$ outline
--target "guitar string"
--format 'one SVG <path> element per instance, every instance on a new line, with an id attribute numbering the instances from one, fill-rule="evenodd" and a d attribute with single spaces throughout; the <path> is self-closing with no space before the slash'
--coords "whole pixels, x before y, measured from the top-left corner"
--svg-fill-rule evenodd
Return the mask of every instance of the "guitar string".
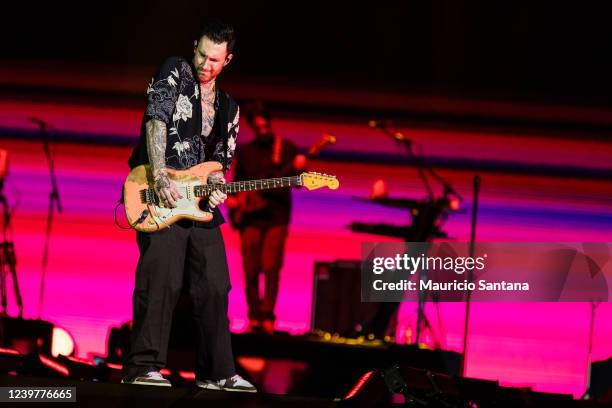
<path id="1" fill-rule="evenodd" d="M 250 180 L 234 182 L 227 184 L 207 184 L 195 186 L 193 191 L 197 194 L 202 192 L 206 195 L 210 194 L 213 190 L 218 189 L 233 193 L 255 189 L 259 189 L 279 187 L 286 187 L 283 183 L 288 182 L 287 188 L 288 187 L 292 186 L 292 182 L 297 186 L 301 186 L 301 176 L 288 176 L 286 177 L 262 180 Z"/>
<path id="2" fill-rule="evenodd" d="M 228 184 L 206 184 L 198 185 L 193 187 L 194 195 L 199 197 L 203 191 L 205 195 L 209 195 L 214 189 L 219 189 L 223 191 L 232 193 L 260 189 L 280 187 L 291 187 L 293 182 L 295 186 L 301 186 L 301 176 L 288 176 L 284 177 L 260 180 L 251 180 L 232 182 Z M 191 187 L 185 187 L 185 193 L 188 197 L 191 191 Z M 288 186 L 284 186 L 285 181 L 288 181 Z M 281 186 L 277 186 L 279 182 Z"/>

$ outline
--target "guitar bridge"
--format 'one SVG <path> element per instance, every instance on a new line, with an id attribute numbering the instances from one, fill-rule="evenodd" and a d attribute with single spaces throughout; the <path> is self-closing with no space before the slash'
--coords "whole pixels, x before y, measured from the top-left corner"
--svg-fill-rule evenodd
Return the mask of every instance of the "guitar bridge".
<path id="1" fill-rule="evenodd" d="M 150 188 L 140 190 L 140 194 L 141 202 L 144 204 L 152 204 L 156 205 L 158 204 L 158 200 L 157 195 L 156 195 L 154 190 Z"/>

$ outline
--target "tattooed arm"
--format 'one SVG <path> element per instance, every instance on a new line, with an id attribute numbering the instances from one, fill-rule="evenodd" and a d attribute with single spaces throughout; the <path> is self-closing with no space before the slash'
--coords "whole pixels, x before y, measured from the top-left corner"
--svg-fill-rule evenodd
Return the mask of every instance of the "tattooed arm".
<path id="1" fill-rule="evenodd" d="M 176 207 L 176 201 L 183 197 L 179 194 L 174 182 L 170 180 L 166 172 L 165 165 L 165 155 L 167 135 L 166 123 L 156 119 L 150 119 L 146 124 L 147 150 L 154 180 L 154 188 L 158 196 L 164 204 L 172 208 Z"/>

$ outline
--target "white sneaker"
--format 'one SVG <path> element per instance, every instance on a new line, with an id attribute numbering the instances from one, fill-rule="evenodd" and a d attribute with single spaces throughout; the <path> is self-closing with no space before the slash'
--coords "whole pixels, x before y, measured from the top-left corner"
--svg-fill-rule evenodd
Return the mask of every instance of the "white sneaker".
<path id="1" fill-rule="evenodd" d="M 219 381 L 206 380 L 204 381 L 196 380 L 196 385 L 200 388 L 211 390 L 218 390 L 216 391 L 222 390 L 221 386 L 219 385 Z"/>
<path id="2" fill-rule="evenodd" d="M 146 385 L 158 386 L 171 387 L 171 383 L 161 375 L 161 373 L 157 371 L 151 371 L 146 374 L 138 376 L 130 379 L 122 379 L 121 383 L 131 384 Z"/>
<path id="3" fill-rule="evenodd" d="M 209 380 L 203 381 L 196 380 L 196 384 L 197 386 L 204 389 L 215 390 L 220 390 L 236 392 L 247 392 L 254 393 L 258 390 L 249 382 L 244 379 L 239 375 L 235 375 L 229 378 L 216 381 Z"/>

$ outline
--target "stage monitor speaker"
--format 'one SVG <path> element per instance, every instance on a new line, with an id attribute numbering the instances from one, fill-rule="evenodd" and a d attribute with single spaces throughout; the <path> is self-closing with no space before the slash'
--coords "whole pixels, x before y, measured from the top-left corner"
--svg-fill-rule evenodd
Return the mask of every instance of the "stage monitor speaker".
<path id="1" fill-rule="evenodd" d="M 612 358 L 603 361 L 593 362 L 591 368 L 590 398 L 608 403 L 612 403 Z"/>
<path id="2" fill-rule="evenodd" d="M 125 358 L 129 352 L 130 346 L 130 339 L 132 328 L 132 322 L 128 321 L 120 326 L 119 328 L 115 327 L 111 328 L 108 336 L 107 345 L 107 349 L 108 353 L 105 361 L 110 363 L 119 364 L 123 364 Z"/>
<path id="3" fill-rule="evenodd" d="M 17 372 L 21 369 L 23 365 L 25 360 L 25 356 L 13 349 L 0 347 L 0 376 L 10 372 Z"/>
<path id="4" fill-rule="evenodd" d="M 0 317 L 0 333 L 2 333 L 0 340 L 0 347 L 4 347 L 13 349 L 24 355 L 36 352 L 43 354 L 50 355 L 52 351 L 53 329 L 53 324 L 42 320 L 32 320 L 8 317 Z"/>
<path id="5" fill-rule="evenodd" d="M 390 401 L 395 400 L 394 395 L 403 395 L 403 406 L 416 407 L 449 408 L 483 407 L 506 408 L 556 407 L 593 407 L 597 406 L 584 401 L 573 400 L 571 395 L 539 393 L 527 389 L 500 387 L 497 381 L 491 381 L 453 376 L 405 366 L 395 365 L 387 369 L 368 372 L 362 377 L 342 400 L 340 406 L 352 407 L 356 408 L 378 406 L 389 406 Z"/>
<path id="6" fill-rule="evenodd" d="M 353 332 L 358 324 L 372 318 L 375 314 L 379 305 L 378 303 L 361 303 L 361 260 L 338 260 L 333 262 L 315 262 L 314 269 L 313 296 L 311 324 L 311 330 L 320 330 L 345 336 Z"/>

